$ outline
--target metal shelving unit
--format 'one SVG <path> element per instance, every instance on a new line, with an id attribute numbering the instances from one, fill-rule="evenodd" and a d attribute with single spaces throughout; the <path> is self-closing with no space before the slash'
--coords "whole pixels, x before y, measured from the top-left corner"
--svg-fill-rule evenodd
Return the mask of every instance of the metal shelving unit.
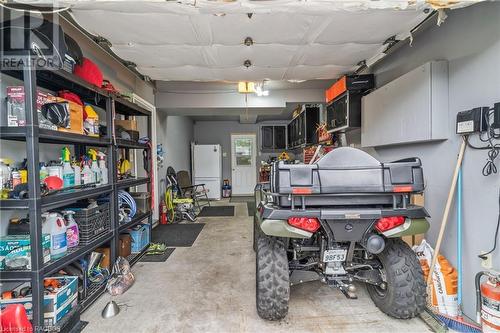
<path id="1" fill-rule="evenodd" d="M 83 257 L 99 247 L 109 243 L 111 264 L 117 257 L 119 233 L 146 220 L 150 228 L 152 224 L 152 212 L 140 212 L 129 222 L 120 226 L 118 220 L 118 190 L 146 184 L 149 192 L 153 191 L 149 176 L 118 181 L 116 172 L 118 149 L 125 149 L 128 155 L 130 149 L 152 149 L 149 145 L 113 138 L 109 127 L 114 125 L 114 120 L 117 115 L 147 117 L 147 136 L 151 137 L 151 113 L 128 100 L 102 90 L 63 70 L 46 70 L 30 67 L 32 56 L 27 54 L 24 60 L 25 66 L 21 71 L 2 70 L 1 73 L 24 81 L 26 123 L 25 127 L 0 127 L 0 140 L 25 141 L 28 175 L 29 199 L 10 199 L 0 200 L 0 210 L 27 210 L 30 217 L 31 270 L 9 271 L 0 271 L 0 281 L 31 282 L 33 306 L 33 326 L 35 331 L 43 331 L 44 323 L 43 301 L 44 293 L 43 281 L 45 277 L 58 271 L 67 265 Z M 93 241 L 70 250 L 64 257 L 47 263 L 43 262 L 41 241 L 42 231 L 42 212 L 67 205 L 81 199 L 93 198 L 102 195 L 108 195 L 110 203 L 111 230 L 96 237 Z M 102 147 L 107 149 L 108 157 L 108 174 L 109 184 L 81 189 L 64 191 L 42 197 L 39 180 L 39 143 L 75 145 L 75 153 L 85 152 L 88 147 Z M 39 128 L 36 106 L 36 90 L 38 86 L 52 91 L 69 90 L 80 96 L 82 100 L 103 108 L 106 112 L 107 135 L 99 138 L 76 134 L 55 131 Z M 100 285 L 91 284 L 86 290 L 86 296 L 72 312 L 59 323 L 61 332 L 73 332 L 80 327 L 80 314 L 105 292 L 105 283 Z M 131 265 L 138 261 L 147 248 L 140 254 L 136 254 L 131 261 Z"/>

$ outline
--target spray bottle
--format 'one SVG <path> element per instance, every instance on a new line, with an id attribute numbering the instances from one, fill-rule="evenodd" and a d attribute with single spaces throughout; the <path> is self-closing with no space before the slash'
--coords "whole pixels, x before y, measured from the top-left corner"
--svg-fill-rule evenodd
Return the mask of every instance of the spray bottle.
<path id="1" fill-rule="evenodd" d="M 99 167 L 97 163 L 97 151 L 94 149 L 89 149 L 88 153 L 92 160 L 91 169 L 90 167 L 91 170 L 94 174 L 95 183 L 100 184 L 101 182 L 101 173 Z"/>
<path id="2" fill-rule="evenodd" d="M 63 164 L 63 187 L 66 188 L 71 187 L 75 185 L 75 173 L 70 163 L 70 152 L 68 147 L 65 147 L 62 149 L 61 156 Z"/>
<path id="3" fill-rule="evenodd" d="M 66 222 L 66 228 L 67 244 L 68 248 L 70 248 L 78 246 L 79 242 L 79 230 L 78 225 L 73 217 L 75 213 L 75 212 L 70 210 L 66 210 L 62 212 L 65 218 Z"/>
<path id="4" fill-rule="evenodd" d="M 103 184 L 103 185 L 108 183 L 108 170 L 106 166 L 106 162 L 105 159 L 106 155 L 101 151 L 98 152 L 99 160 L 99 166 L 101 178 L 101 184 Z"/>
<path id="5" fill-rule="evenodd" d="M 85 184 L 90 184 L 95 183 L 95 178 L 94 174 L 90 168 L 89 166 L 88 157 L 86 156 L 85 155 L 83 161 L 82 178 L 82 183 Z"/>
<path id="6" fill-rule="evenodd" d="M 81 169 L 80 165 L 74 157 L 73 158 L 71 163 L 74 170 L 75 178 L 75 185 L 77 186 L 82 184 L 81 175 Z"/>

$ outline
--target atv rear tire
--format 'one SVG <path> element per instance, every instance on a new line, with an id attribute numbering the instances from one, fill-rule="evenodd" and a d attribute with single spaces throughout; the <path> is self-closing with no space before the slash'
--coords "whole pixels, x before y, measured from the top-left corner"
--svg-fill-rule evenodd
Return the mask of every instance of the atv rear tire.
<path id="1" fill-rule="evenodd" d="M 370 295 L 376 306 L 383 312 L 390 316 L 400 319 L 407 319 L 415 317 L 421 313 L 425 308 L 426 302 L 426 286 L 422 270 L 418 259 L 410 247 L 400 239 L 389 239 L 383 252 L 377 256 L 380 261 L 385 272 L 386 287 L 383 289 L 378 286 L 367 284 L 367 288 Z"/>
<path id="2" fill-rule="evenodd" d="M 256 267 L 256 303 L 258 315 L 264 319 L 273 321 L 282 319 L 288 314 L 288 306 L 290 294 L 289 271 L 287 253 L 283 241 L 277 238 L 264 235 L 260 235 L 257 240 Z"/>

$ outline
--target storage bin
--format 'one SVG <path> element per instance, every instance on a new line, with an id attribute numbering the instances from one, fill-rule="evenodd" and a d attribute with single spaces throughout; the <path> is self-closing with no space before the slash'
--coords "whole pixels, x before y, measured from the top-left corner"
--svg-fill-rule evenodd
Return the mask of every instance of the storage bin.
<path id="1" fill-rule="evenodd" d="M 74 218 L 78 225 L 79 229 L 79 240 L 81 245 L 86 245 L 110 230 L 111 223 L 110 218 L 110 205 L 108 201 L 93 208 L 67 207 L 66 210 L 71 210 L 75 211 Z"/>
<path id="2" fill-rule="evenodd" d="M 53 326 L 64 318 L 64 316 L 77 306 L 78 300 L 78 277 L 74 276 L 67 276 L 63 277 L 50 277 L 50 279 L 64 281 L 64 285 L 58 289 L 55 293 L 46 294 L 44 297 L 44 323 L 46 327 Z M 22 304 L 25 308 L 29 319 L 32 319 L 33 308 L 32 297 L 18 297 L 20 298 L 8 299 L 1 299 L 0 308 L 3 309 L 9 305 L 14 304 Z M 29 285 L 29 283 L 23 283 L 14 290 L 19 291 L 23 288 Z"/>
<path id="3" fill-rule="evenodd" d="M 59 103 L 69 103 L 70 120 L 70 124 L 69 128 L 58 127 L 59 131 L 67 132 L 84 135 L 83 126 L 83 106 L 68 100 L 58 97 L 54 97 L 55 101 Z"/>
<path id="4" fill-rule="evenodd" d="M 142 213 L 149 212 L 151 209 L 151 194 L 148 192 L 130 192 L 130 194 L 135 201 L 136 202 L 137 210 L 144 212 Z"/>
<path id="5" fill-rule="evenodd" d="M 131 250 L 133 253 L 137 253 L 142 251 L 149 243 L 150 235 L 150 230 L 149 225 L 145 224 L 141 224 L 129 230 L 128 231 L 132 239 Z"/>

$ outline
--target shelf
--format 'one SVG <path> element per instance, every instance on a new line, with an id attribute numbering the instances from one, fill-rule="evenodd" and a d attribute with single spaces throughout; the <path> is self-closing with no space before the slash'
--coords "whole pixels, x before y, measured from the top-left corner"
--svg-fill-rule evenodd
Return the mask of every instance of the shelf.
<path id="1" fill-rule="evenodd" d="M 123 180 L 119 180 L 117 183 L 117 187 L 120 189 L 132 187 L 141 185 L 146 184 L 150 182 L 150 178 L 146 177 L 139 177 L 137 178 L 132 178 Z"/>
<path id="2" fill-rule="evenodd" d="M 119 232 L 123 231 L 136 225 L 143 221 L 145 219 L 151 216 L 152 212 L 148 212 L 144 213 L 141 213 L 136 216 L 130 221 L 119 226 Z"/>
<path id="3" fill-rule="evenodd" d="M 85 245 L 75 247 L 69 250 L 67 254 L 63 257 L 54 261 L 52 261 L 46 264 L 43 269 L 44 275 L 49 275 L 61 269 L 74 261 L 79 259 L 90 252 L 112 239 L 114 235 L 113 231 L 109 231 L 90 243 Z"/>
<path id="4" fill-rule="evenodd" d="M 92 146 L 106 146 L 111 144 L 111 139 L 102 137 L 101 138 L 58 131 L 51 130 L 47 129 L 39 128 L 39 142 L 42 143 L 67 144 L 65 143 L 78 144 L 82 144 Z M 0 139 L 18 141 L 26 141 L 27 132 L 25 127 L 8 127 L 2 126 L 0 129 Z"/>
<path id="5" fill-rule="evenodd" d="M 29 207 L 29 199 L 1 199 L 0 202 L 0 210 L 13 210 L 28 209 Z"/>
<path id="6" fill-rule="evenodd" d="M 149 243 L 138 253 L 132 253 L 126 258 L 130 265 L 131 266 L 132 266 L 139 261 L 146 252 L 149 247 Z"/>
<path id="7" fill-rule="evenodd" d="M 131 102 L 125 98 L 121 97 L 114 96 L 113 98 L 115 102 L 115 112 L 119 114 L 131 116 L 150 116 L 151 112 L 143 108 L 136 104 Z"/>
<path id="8" fill-rule="evenodd" d="M 95 283 L 93 283 L 87 287 L 87 295 L 83 300 L 82 299 L 80 305 L 82 313 L 84 311 L 94 303 L 106 290 L 106 283 L 100 283 L 102 284 Z"/>
<path id="9" fill-rule="evenodd" d="M 116 139 L 116 143 L 117 147 L 121 148 L 138 149 L 148 149 L 150 148 L 149 145 L 145 144 L 130 140 L 120 139 Z"/>
<path id="10" fill-rule="evenodd" d="M 111 95 L 104 90 L 97 87 L 87 82 L 75 75 L 61 69 L 57 70 L 49 70 L 37 69 L 36 72 L 37 86 L 47 89 L 54 92 L 57 92 L 61 90 L 68 90 L 78 95 L 83 100 L 102 107 L 105 106 L 105 99 Z M 23 81 L 23 71 L 6 70 L 2 70 L 1 73 L 18 79 Z"/>
<path id="11" fill-rule="evenodd" d="M 1 271 L 0 272 L 0 281 L 30 281 L 32 276 L 32 272 L 27 270 L 3 270 Z"/>
<path id="12" fill-rule="evenodd" d="M 55 208 L 79 200 L 93 197 L 112 192 L 112 185 L 107 185 L 102 185 L 86 189 L 80 190 L 70 190 L 51 195 L 46 196 L 42 197 L 41 201 L 42 205 L 42 209 L 46 210 L 51 208 Z"/>

